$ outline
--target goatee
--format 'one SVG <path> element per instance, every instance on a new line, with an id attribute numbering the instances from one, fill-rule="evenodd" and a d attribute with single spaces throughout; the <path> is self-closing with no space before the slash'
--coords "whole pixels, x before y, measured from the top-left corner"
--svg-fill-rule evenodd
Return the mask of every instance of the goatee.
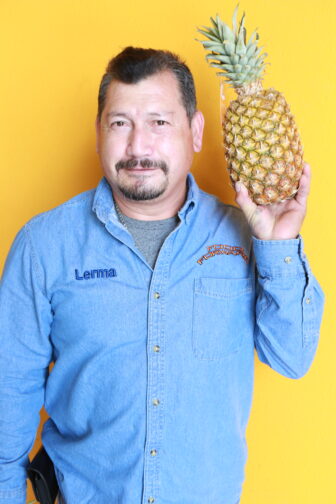
<path id="1" fill-rule="evenodd" d="M 135 183 L 125 183 L 119 182 L 118 188 L 125 198 L 135 201 L 146 201 L 156 199 L 164 193 L 168 185 L 168 166 L 166 162 L 161 160 L 157 161 L 146 158 L 139 160 L 137 159 L 121 160 L 114 165 L 118 174 L 121 169 L 132 169 L 139 165 L 143 168 L 157 168 L 161 169 L 165 176 L 165 178 L 157 187 L 146 187 L 146 182 L 150 179 L 147 175 L 138 174 Z"/>

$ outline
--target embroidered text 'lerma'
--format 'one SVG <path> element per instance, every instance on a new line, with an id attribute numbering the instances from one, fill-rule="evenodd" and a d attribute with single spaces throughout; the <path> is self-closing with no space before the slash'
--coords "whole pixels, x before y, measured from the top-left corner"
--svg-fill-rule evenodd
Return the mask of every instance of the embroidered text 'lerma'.
<path id="1" fill-rule="evenodd" d="M 75 269 L 75 279 L 77 280 L 81 280 L 85 279 L 85 280 L 97 278 L 109 278 L 117 276 L 116 270 L 113 268 L 109 268 L 111 269 L 99 269 L 87 270 L 83 272 L 82 277 L 79 273 L 77 269 Z"/>

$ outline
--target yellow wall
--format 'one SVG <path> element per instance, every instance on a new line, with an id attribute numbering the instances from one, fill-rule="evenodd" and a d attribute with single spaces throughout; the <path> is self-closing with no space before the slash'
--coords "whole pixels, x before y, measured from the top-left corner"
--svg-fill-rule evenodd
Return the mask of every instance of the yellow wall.
<path id="1" fill-rule="evenodd" d="M 205 143 L 202 153 L 196 157 L 193 171 L 202 188 L 232 202 L 232 191 L 229 186 L 222 152 L 219 116 L 219 82 L 214 70 L 207 67 L 202 46 L 196 42 L 196 26 L 208 24 L 209 17 L 217 12 L 226 20 L 230 20 L 236 0 L 196 2 L 192 0 L 172 0 L 168 2 L 148 0 L 129 0 L 125 2 L 108 0 L 2 0 L 0 6 L 0 41 L 1 53 L 0 104 L 1 115 L 0 130 L 1 181 L 0 186 L 0 268 L 16 232 L 33 215 L 57 205 L 77 193 L 94 186 L 101 176 L 95 152 L 94 125 L 97 86 L 109 58 L 128 44 L 170 49 L 179 53 L 186 59 L 194 74 L 198 91 L 199 106 L 206 118 Z M 336 410 L 335 331 L 335 295 L 333 291 L 335 280 L 335 174 L 335 52 L 336 0 L 242 0 L 240 5 L 247 13 L 247 29 L 258 27 L 262 42 L 269 55 L 265 84 L 283 91 L 291 105 L 303 138 L 307 160 L 313 167 L 313 180 L 308 214 L 303 231 L 305 245 L 311 264 L 327 295 L 327 305 L 317 357 L 308 375 L 299 381 L 292 381 L 276 374 L 260 363 L 256 363 L 255 398 L 248 432 L 249 454 L 242 504 L 315 504 L 336 502 L 335 454 L 336 450 L 335 419 Z"/>

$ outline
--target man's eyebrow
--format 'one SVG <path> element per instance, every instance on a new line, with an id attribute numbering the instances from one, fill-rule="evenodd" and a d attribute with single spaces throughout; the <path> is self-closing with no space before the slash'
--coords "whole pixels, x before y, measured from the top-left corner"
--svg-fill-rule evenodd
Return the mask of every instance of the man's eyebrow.
<path id="1" fill-rule="evenodd" d="M 106 116 L 107 118 L 116 117 L 114 116 L 123 117 L 128 117 L 128 114 L 123 112 L 113 111 L 109 112 Z"/>
<path id="2" fill-rule="evenodd" d="M 159 112 L 154 112 L 147 114 L 150 116 L 163 116 L 172 115 L 175 113 L 172 111 L 163 111 Z"/>

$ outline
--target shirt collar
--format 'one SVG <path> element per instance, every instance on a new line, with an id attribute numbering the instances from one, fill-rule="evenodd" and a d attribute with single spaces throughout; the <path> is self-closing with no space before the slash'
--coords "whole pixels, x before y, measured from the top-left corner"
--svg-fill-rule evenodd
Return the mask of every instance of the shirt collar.
<path id="1" fill-rule="evenodd" d="M 103 177 L 99 183 L 96 189 L 92 207 L 92 209 L 100 220 L 105 223 L 109 221 L 118 221 L 118 217 L 115 208 L 113 196 L 111 188 L 105 176 Z M 178 213 L 179 218 L 183 221 L 188 222 L 193 211 L 199 200 L 199 189 L 193 176 L 190 172 L 187 177 L 187 195 L 186 200 Z"/>
<path id="2" fill-rule="evenodd" d="M 199 199 L 199 189 L 193 176 L 190 172 L 187 177 L 187 196 L 185 202 L 181 208 L 178 213 L 179 218 L 187 223 L 188 223 L 193 211 L 197 204 Z"/>
<path id="3" fill-rule="evenodd" d="M 115 208 L 113 196 L 111 188 L 106 178 L 107 177 L 103 177 L 99 183 L 96 189 L 92 207 L 92 209 L 96 214 L 99 219 L 105 224 L 111 220 L 118 220 L 118 217 Z"/>

